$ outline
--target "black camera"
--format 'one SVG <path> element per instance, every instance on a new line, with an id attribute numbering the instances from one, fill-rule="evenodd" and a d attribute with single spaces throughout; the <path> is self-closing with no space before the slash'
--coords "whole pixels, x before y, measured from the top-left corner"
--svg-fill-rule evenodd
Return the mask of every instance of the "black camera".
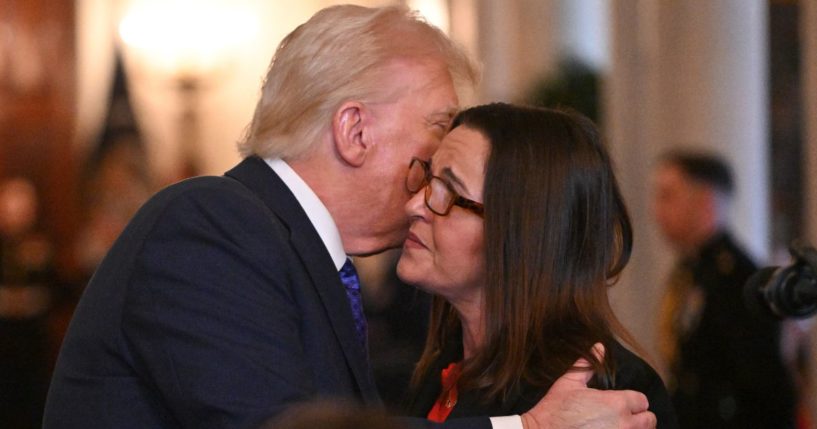
<path id="1" fill-rule="evenodd" d="M 747 306 L 755 312 L 771 314 L 778 318 L 806 318 L 817 313 L 817 260 L 817 249 L 796 239 L 789 248 L 793 261 L 790 265 L 779 267 L 767 267 L 758 271 L 747 280 L 744 289 L 744 295 Z"/>

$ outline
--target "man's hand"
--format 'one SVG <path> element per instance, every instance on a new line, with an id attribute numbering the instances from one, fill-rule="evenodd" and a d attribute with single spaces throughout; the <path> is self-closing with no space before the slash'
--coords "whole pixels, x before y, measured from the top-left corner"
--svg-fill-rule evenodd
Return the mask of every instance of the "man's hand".
<path id="1" fill-rule="evenodd" d="M 589 368 L 585 371 L 572 371 L 565 374 L 557 380 L 542 400 L 530 410 L 521 415 L 524 429 L 572 429 L 576 428 L 597 429 L 615 428 L 638 429 L 651 429 L 656 427 L 656 416 L 648 410 L 648 399 L 640 392 L 626 390 L 622 391 L 604 391 L 588 388 L 587 384 L 593 374 L 589 364 L 585 359 L 579 359 L 574 366 Z M 603 358 L 605 348 L 600 344 L 595 344 L 593 352 Z"/>

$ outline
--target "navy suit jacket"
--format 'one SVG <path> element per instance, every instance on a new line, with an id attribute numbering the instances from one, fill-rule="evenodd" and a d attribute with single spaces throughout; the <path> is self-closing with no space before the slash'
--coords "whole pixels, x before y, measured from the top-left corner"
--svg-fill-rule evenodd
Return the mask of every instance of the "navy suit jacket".
<path id="1" fill-rule="evenodd" d="M 368 406 L 381 406 L 366 356 L 357 339 L 349 303 L 331 257 L 299 203 L 278 176 L 259 158 L 250 156 L 223 177 L 203 177 L 186 180 L 162 190 L 142 207 L 103 260 L 86 289 L 68 329 L 51 384 L 44 416 L 44 428 L 252 428 L 295 402 L 317 399 L 351 399 Z M 455 423 L 451 427 L 490 427 L 486 418 Z"/>

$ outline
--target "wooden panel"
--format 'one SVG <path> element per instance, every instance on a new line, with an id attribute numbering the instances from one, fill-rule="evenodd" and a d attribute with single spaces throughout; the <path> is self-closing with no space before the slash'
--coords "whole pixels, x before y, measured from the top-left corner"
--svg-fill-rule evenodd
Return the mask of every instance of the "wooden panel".
<path id="1" fill-rule="evenodd" d="M 74 0 L 1 0 L 0 5 L 0 177 L 23 176 L 31 179 L 39 190 L 42 202 L 42 222 L 44 227 L 54 238 L 58 251 L 58 263 L 64 267 L 68 262 L 68 251 L 77 219 L 75 191 L 75 170 L 72 140 L 75 100 Z"/>

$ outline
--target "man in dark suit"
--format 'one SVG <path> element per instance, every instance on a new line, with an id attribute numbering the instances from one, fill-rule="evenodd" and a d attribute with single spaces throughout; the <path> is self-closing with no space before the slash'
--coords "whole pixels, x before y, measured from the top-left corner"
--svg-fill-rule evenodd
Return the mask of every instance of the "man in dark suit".
<path id="1" fill-rule="evenodd" d="M 781 351 L 779 323 L 772 319 L 752 314 L 743 303 L 743 285 L 756 268 L 750 257 L 737 244 L 726 227 L 727 204 L 733 190 L 731 172 L 723 160 L 711 154 L 683 151 L 666 153 L 656 171 L 655 216 L 665 237 L 680 255 L 671 275 L 661 314 L 661 349 L 669 374 L 668 385 L 682 428 L 793 428 L 795 399 L 792 381 L 784 366 Z"/>
<path id="2" fill-rule="evenodd" d="M 52 383 L 45 412 L 44 428 L 251 428 L 295 403 L 312 400 L 354 400 L 368 406 L 381 405 L 367 360 L 365 320 L 361 317 L 357 277 L 347 255 L 367 255 L 401 245 L 407 228 L 403 207 L 410 196 L 403 185 L 411 157 L 430 158 L 458 107 L 455 82 L 473 83 L 477 74 L 465 55 L 439 31 L 399 7 L 372 9 L 355 6 L 325 8 L 286 37 L 273 58 L 252 123 L 239 149 L 246 158 L 223 177 L 200 177 L 171 186 L 157 194 L 138 213 L 109 252 L 89 284 L 69 328 Z M 646 398 L 634 392 L 600 392 L 584 387 L 585 374 L 570 374 L 525 418 L 530 427 L 606 422 L 613 427 L 650 427 L 655 417 L 646 411 Z M 521 426 L 519 415 L 489 421 L 488 417 L 449 423 L 449 427 L 497 427 L 508 422 Z"/>

